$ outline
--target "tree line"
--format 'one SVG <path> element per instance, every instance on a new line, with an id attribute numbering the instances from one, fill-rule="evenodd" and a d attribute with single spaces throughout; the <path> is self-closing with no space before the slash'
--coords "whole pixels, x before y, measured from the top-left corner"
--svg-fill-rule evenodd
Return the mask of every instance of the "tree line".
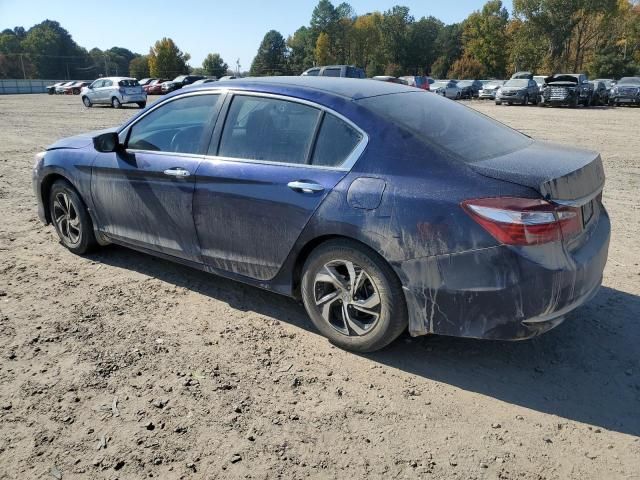
<path id="1" fill-rule="evenodd" d="M 387 75 L 429 74 L 438 78 L 504 78 L 519 69 L 542 73 L 567 72 L 585 72 L 594 77 L 617 77 L 640 74 L 640 6 L 638 0 L 513 0 L 513 11 L 509 13 L 500 0 L 490 0 L 480 10 L 472 12 L 463 22 L 447 25 L 433 16 L 415 18 L 407 7 L 397 5 L 383 12 L 372 12 L 358 15 L 348 3 L 333 4 L 330 0 L 320 0 L 312 12 L 309 25 L 301 27 L 286 39 L 278 31 L 270 30 L 262 41 L 251 67 L 251 75 L 268 75 L 299 74 L 312 66 L 332 64 L 351 64 L 364 68 L 368 76 Z"/>
<path id="2" fill-rule="evenodd" d="M 584 72 L 593 77 L 617 77 L 640 74 L 640 2 L 636 0 L 513 0 L 513 11 L 509 13 L 500 0 L 490 0 L 479 10 L 472 12 L 464 21 L 447 25 L 433 16 L 414 17 L 408 7 L 397 5 L 383 12 L 376 11 L 359 15 L 345 1 L 336 6 L 329 0 L 320 0 L 312 12 L 309 24 L 301 27 L 286 39 L 279 31 L 271 30 L 264 36 L 251 66 L 250 75 L 297 75 L 314 65 L 351 64 L 364 68 L 369 76 L 382 75 L 429 74 L 437 78 L 505 78 L 515 71 L 528 70 L 539 73 Z M 145 56 L 122 47 L 88 50 L 76 44 L 69 33 L 56 21 L 46 20 L 28 29 L 17 27 L 0 31 L 0 78 L 93 78 L 109 75 L 128 75 L 138 78 L 149 77 L 172 78 L 181 74 L 194 73 L 220 77 L 230 73 L 226 62 L 216 53 L 210 53 L 199 68 L 189 66 L 190 55 L 180 50 L 171 38 L 163 38 L 155 42 Z"/>
<path id="3" fill-rule="evenodd" d="M 23 26 L 0 31 L 0 78 L 88 79 L 104 76 L 131 76 L 137 78 L 154 77 L 171 79 L 181 74 L 196 73 L 219 77 L 227 74 L 228 66 L 218 53 L 209 53 L 200 68 L 194 68 L 189 65 L 190 55 L 180 50 L 171 38 L 163 38 L 154 43 L 146 56 L 121 47 L 115 47 L 105 50 L 95 48 L 88 50 L 78 45 L 69 33 L 58 21 L 46 20 L 26 30 Z"/>

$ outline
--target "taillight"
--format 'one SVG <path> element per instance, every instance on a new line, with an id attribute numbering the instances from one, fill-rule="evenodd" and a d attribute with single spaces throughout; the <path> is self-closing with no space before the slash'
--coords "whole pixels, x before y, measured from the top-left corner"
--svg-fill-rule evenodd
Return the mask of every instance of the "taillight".
<path id="1" fill-rule="evenodd" d="M 555 205 L 544 200 L 510 197 L 498 197 L 469 200 L 460 203 L 470 216 L 501 243 L 509 245 L 537 245 L 562 240 L 567 241 L 579 234 L 582 230 L 582 222 L 581 209 Z"/>

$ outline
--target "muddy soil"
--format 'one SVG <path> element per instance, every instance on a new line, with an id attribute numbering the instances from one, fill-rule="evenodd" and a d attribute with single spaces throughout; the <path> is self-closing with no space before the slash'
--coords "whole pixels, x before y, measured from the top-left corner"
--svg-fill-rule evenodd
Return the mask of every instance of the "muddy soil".
<path id="1" fill-rule="evenodd" d="M 466 102 L 475 108 L 536 138 L 600 150 L 608 176 L 604 201 L 612 217 L 613 234 L 603 287 L 595 298 L 554 331 L 531 341 L 512 343 L 404 336 L 383 352 L 358 356 L 333 347 L 315 332 L 303 309 L 295 301 L 117 247 L 109 247 L 87 257 L 74 256 L 59 244 L 53 229 L 37 222 L 30 177 L 34 154 L 60 137 L 115 125 L 136 113 L 138 109 L 84 108 L 74 96 L 25 95 L 0 98 L 0 479 L 280 478 L 589 479 L 640 479 L 640 134 L 640 108 L 547 109 Z"/>

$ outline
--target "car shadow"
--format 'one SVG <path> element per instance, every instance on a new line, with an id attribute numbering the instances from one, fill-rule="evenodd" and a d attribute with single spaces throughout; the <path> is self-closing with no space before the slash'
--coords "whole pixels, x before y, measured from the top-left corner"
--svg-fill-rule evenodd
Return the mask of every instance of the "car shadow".
<path id="1" fill-rule="evenodd" d="M 522 342 L 499 342 L 436 336 L 412 338 L 406 334 L 384 350 L 362 356 L 368 359 L 422 378 L 432 380 L 530 409 L 598 427 L 640 437 L 640 351 L 638 345 L 640 337 L 640 297 L 604 286 L 593 300 L 571 314 L 563 324 L 542 336 Z M 251 311 L 283 321 L 305 330 L 316 333 L 302 306 L 295 300 L 120 247 L 110 246 L 91 256 L 93 260 L 121 268 L 133 270 L 221 301 L 241 311 Z"/>

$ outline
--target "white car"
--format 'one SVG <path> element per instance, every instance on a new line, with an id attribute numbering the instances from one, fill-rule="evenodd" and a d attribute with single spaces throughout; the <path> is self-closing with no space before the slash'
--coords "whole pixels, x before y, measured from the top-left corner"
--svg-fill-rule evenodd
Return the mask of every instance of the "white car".
<path id="1" fill-rule="evenodd" d="M 451 99 L 461 99 L 462 91 L 457 85 L 454 81 L 448 80 L 439 80 L 434 82 L 431 86 L 431 91 Z"/>
<path id="2" fill-rule="evenodd" d="M 502 80 L 491 80 L 483 84 L 483 88 L 479 92 L 479 99 L 488 99 L 495 100 L 497 92 L 504 84 L 506 82 Z"/>
<path id="3" fill-rule="evenodd" d="M 143 88 L 136 79 L 127 77 L 106 77 L 97 80 L 87 87 L 83 88 L 81 95 L 82 101 L 86 107 L 90 107 L 95 104 L 109 104 L 115 108 L 121 108 L 122 104 L 135 103 L 141 108 L 146 107 L 147 95 Z"/>

